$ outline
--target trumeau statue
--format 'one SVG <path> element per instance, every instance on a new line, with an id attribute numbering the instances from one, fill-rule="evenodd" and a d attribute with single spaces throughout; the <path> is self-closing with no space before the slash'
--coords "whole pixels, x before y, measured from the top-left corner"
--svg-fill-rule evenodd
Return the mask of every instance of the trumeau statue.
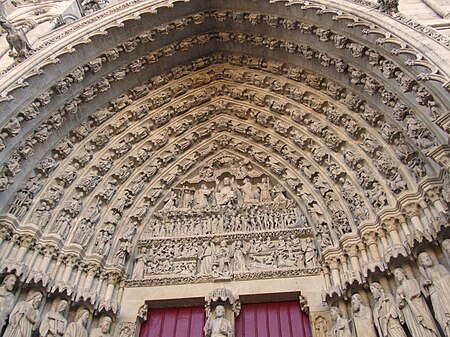
<path id="1" fill-rule="evenodd" d="M 88 337 L 88 331 L 86 330 L 86 326 L 88 322 L 89 318 L 90 315 L 88 310 L 84 309 L 82 310 L 81 310 L 77 316 L 75 321 L 69 324 L 66 331 L 64 335 L 64 337 Z"/>
<path id="2" fill-rule="evenodd" d="M 231 322 L 225 318 L 225 307 L 219 304 L 215 309 L 215 318 L 212 318 L 210 314 L 205 324 L 204 329 L 205 337 L 233 337 L 234 335 Z"/>
<path id="3" fill-rule="evenodd" d="M 418 282 L 414 279 L 408 279 L 405 274 L 405 273 L 400 267 L 394 270 L 395 279 L 400 283 L 397 289 L 397 305 L 401 311 L 409 330 L 414 337 L 432 337 L 439 336 L 431 314 L 424 299 L 421 294 Z"/>
<path id="4" fill-rule="evenodd" d="M 27 300 L 18 303 L 15 307 L 11 313 L 9 317 L 9 323 L 3 337 L 31 337 L 32 331 L 36 329 L 38 325 L 39 321 L 39 309 L 43 296 L 41 292 L 37 291 L 31 294 Z"/>
<path id="5" fill-rule="evenodd" d="M 433 307 L 436 319 L 447 336 L 450 336 L 450 272 L 441 264 L 435 263 L 427 252 L 423 252 L 419 254 L 418 259 L 422 276 L 422 285 L 426 291 L 426 296 L 429 296 Z"/>
<path id="6" fill-rule="evenodd" d="M 377 337 L 374 326 L 373 321 L 371 309 L 363 304 L 361 298 L 360 294 L 354 294 L 352 297 L 352 306 L 354 329 L 358 337 Z"/>
<path id="7" fill-rule="evenodd" d="M 41 337 L 58 337 L 63 336 L 66 330 L 67 325 L 67 321 L 63 315 L 66 310 L 68 306 L 68 302 L 63 299 L 59 301 L 55 311 L 50 311 L 45 314 L 43 318 L 39 329 L 39 333 Z"/>
<path id="8" fill-rule="evenodd" d="M 14 301 L 14 295 L 13 290 L 17 280 L 16 275 L 10 274 L 5 277 L 1 286 L 0 287 L 0 332 L 2 331 L 5 324 L 7 318 L 13 309 Z"/>

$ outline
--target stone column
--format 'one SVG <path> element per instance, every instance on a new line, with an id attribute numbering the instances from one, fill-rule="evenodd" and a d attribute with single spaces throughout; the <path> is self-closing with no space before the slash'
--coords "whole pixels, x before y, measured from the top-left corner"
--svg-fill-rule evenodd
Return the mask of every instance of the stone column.
<path id="1" fill-rule="evenodd" d="M 433 240 L 430 233 L 428 229 L 425 229 L 421 221 L 419 216 L 419 212 L 420 208 L 417 204 L 410 204 L 406 206 L 405 205 L 404 210 L 414 229 L 414 235 L 416 239 L 420 242 L 422 241 L 424 236 L 427 240 L 431 241 Z"/>
<path id="2" fill-rule="evenodd" d="M 358 249 L 356 245 L 352 245 L 352 246 L 347 248 L 346 250 L 350 260 L 350 264 L 352 269 L 352 278 L 358 281 L 358 282 L 362 282 L 361 275 L 361 270 L 358 255 Z"/>

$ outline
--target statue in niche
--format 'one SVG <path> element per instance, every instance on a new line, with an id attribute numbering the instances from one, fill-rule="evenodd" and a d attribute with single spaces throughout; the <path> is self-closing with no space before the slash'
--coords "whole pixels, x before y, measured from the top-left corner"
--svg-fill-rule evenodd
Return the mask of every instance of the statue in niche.
<path id="1" fill-rule="evenodd" d="M 3 337 L 31 337 L 33 330 L 35 330 L 39 321 L 39 309 L 43 296 L 41 292 L 37 291 L 31 294 L 27 300 L 19 302 L 14 308 L 9 317 L 9 322 L 8 326 L 5 331 Z"/>
<path id="2" fill-rule="evenodd" d="M 14 303 L 15 298 L 13 293 L 14 287 L 17 281 L 17 277 L 13 274 L 9 274 L 5 276 L 5 277 L 0 288 L 0 332 L 2 331 L 8 317 L 13 309 Z"/>
<path id="3" fill-rule="evenodd" d="M 374 282 L 369 286 L 375 301 L 373 312 L 373 318 L 380 337 L 406 337 L 406 333 L 402 327 L 401 322 L 403 318 L 395 304 L 393 297 L 389 294 L 385 294 L 384 291 L 379 283 Z"/>
<path id="4" fill-rule="evenodd" d="M 360 294 L 354 294 L 352 297 L 352 303 L 351 301 L 352 307 L 353 317 L 354 329 L 358 337 L 377 337 L 377 335 L 374 326 L 371 309 L 363 304 L 361 298 Z"/>
<path id="5" fill-rule="evenodd" d="M 223 305 L 218 305 L 215 309 L 215 319 L 209 316 L 205 324 L 204 329 L 205 337 L 233 337 L 233 333 L 232 326 L 231 322 L 225 318 L 225 309 Z"/>
<path id="6" fill-rule="evenodd" d="M 245 178 L 242 186 L 238 187 L 240 190 L 242 194 L 243 198 L 243 203 L 246 204 L 251 204 L 256 203 L 257 200 L 257 196 L 253 189 L 253 186 L 249 178 Z"/>
<path id="7" fill-rule="evenodd" d="M 233 188 L 234 182 L 234 178 L 230 178 L 226 177 L 221 181 L 223 182 L 219 182 L 219 180 L 216 180 L 216 186 L 217 192 L 216 190 L 215 195 L 216 201 L 218 206 L 232 205 L 236 203 L 237 197 L 234 187 Z"/>
<path id="8" fill-rule="evenodd" d="M 44 202 L 37 208 L 33 214 L 31 222 L 35 224 L 38 228 L 43 229 L 47 225 L 51 218 L 50 206 L 49 206 Z"/>
<path id="9" fill-rule="evenodd" d="M 450 272 L 442 265 L 433 261 L 427 252 L 423 252 L 418 255 L 418 259 L 422 276 L 422 286 L 424 287 L 426 296 L 429 296 L 433 307 L 436 319 L 447 336 L 450 336 Z"/>
<path id="10" fill-rule="evenodd" d="M 63 315 L 66 310 L 68 306 L 68 302 L 64 299 L 61 299 L 58 304 L 55 311 L 50 311 L 45 314 L 43 318 L 39 329 L 39 333 L 41 337 L 54 337 L 63 336 L 66 330 L 67 325 L 67 321 Z"/>
<path id="11" fill-rule="evenodd" d="M 202 243 L 202 247 L 199 250 L 198 256 L 199 264 L 199 274 L 202 275 L 209 275 L 211 272 L 213 267 L 215 252 L 215 247 L 213 243 L 212 242 L 210 243 L 206 241 Z"/>
<path id="12" fill-rule="evenodd" d="M 88 331 L 86 330 L 86 326 L 88 322 L 90 314 L 88 310 L 84 309 L 82 310 L 81 310 L 77 317 L 75 321 L 69 324 L 65 333 L 63 337 L 88 337 Z"/>
<path id="13" fill-rule="evenodd" d="M 112 322 L 112 319 L 108 316 L 106 316 L 101 319 L 99 327 L 92 330 L 90 334 L 90 337 L 111 337 L 110 331 Z"/>
<path id="14" fill-rule="evenodd" d="M 400 268 L 398 268 L 393 271 L 395 279 L 400 283 L 397 289 L 397 304 L 413 337 L 437 337 L 438 335 L 437 330 L 430 312 L 424 299 L 421 294 L 418 282 L 414 279 L 408 279 L 405 274 L 405 272 Z"/>
<path id="15" fill-rule="evenodd" d="M 268 203 L 272 201 L 272 198 L 270 190 L 270 183 L 269 178 L 265 177 L 263 177 L 261 181 L 262 182 L 257 185 L 260 191 L 259 195 L 259 199 L 260 203 Z"/>
<path id="16" fill-rule="evenodd" d="M 330 312 L 332 320 L 331 330 L 330 333 L 330 337 L 352 337 L 352 333 L 351 333 L 348 320 L 342 317 L 342 314 L 340 309 L 336 307 L 330 307 Z"/>

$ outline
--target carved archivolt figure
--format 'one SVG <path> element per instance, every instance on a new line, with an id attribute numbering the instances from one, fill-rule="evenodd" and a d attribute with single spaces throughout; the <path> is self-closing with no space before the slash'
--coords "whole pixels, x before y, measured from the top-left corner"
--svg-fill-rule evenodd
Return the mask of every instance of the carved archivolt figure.
<path id="1" fill-rule="evenodd" d="M 373 312 L 373 317 L 380 337 L 406 337 L 406 334 L 401 325 L 400 320 L 404 320 L 395 304 L 392 296 L 384 293 L 384 291 L 379 283 L 374 282 L 369 286 L 375 301 Z"/>
<path id="2" fill-rule="evenodd" d="M 54 337 L 63 336 L 66 330 L 67 325 L 67 321 L 63 315 L 68 306 L 68 302 L 64 299 L 59 302 L 55 311 L 50 311 L 43 316 L 42 322 L 40 326 L 39 331 L 41 337 Z"/>
<path id="3" fill-rule="evenodd" d="M 39 312 L 38 310 L 43 296 L 41 292 L 37 291 L 30 296 L 28 300 L 20 302 L 16 305 L 9 318 L 9 324 L 3 336 L 4 337 L 31 337 L 33 329 L 36 329 L 39 321 Z"/>
<path id="4" fill-rule="evenodd" d="M 225 315 L 225 309 L 223 305 L 218 305 L 215 309 L 215 314 L 216 318 L 213 319 L 209 316 L 205 325 L 204 329 L 205 337 L 232 337 L 233 335 L 232 326 L 230 321 L 224 317 Z"/>
<path id="5" fill-rule="evenodd" d="M 377 337 L 373 321 L 371 309 L 363 304 L 361 300 L 361 296 L 358 294 L 354 294 L 352 297 L 352 305 L 353 319 L 355 331 L 358 337 Z"/>
<path id="6" fill-rule="evenodd" d="M 88 310 L 83 310 L 79 313 L 78 317 L 75 322 L 70 323 L 64 335 L 64 337 L 88 337 L 88 331 L 86 330 L 86 326 L 90 315 Z"/>
<path id="7" fill-rule="evenodd" d="M 450 336 L 450 272 L 442 265 L 433 261 L 427 252 L 422 252 L 418 257 L 419 263 L 421 267 L 420 269 L 423 277 L 422 284 L 431 300 L 432 305 L 434 310 L 435 316 L 443 331 L 445 332 L 446 336 Z"/>
<path id="8" fill-rule="evenodd" d="M 342 314 L 340 309 L 336 307 L 330 307 L 330 312 L 332 320 L 332 324 L 330 333 L 330 337 L 352 337 L 352 335 L 350 329 L 348 320 L 342 317 Z"/>
<path id="9" fill-rule="evenodd" d="M 0 333 L 3 328 L 7 318 L 13 309 L 14 301 L 14 295 L 13 290 L 17 280 L 16 275 L 10 274 L 5 277 L 1 286 L 0 287 Z"/>
<path id="10" fill-rule="evenodd" d="M 437 329 L 434 323 L 433 319 L 424 299 L 421 294 L 418 282 L 414 279 L 407 279 L 404 272 L 401 268 L 394 269 L 394 276 L 400 285 L 397 289 L 397 305 L 401 310 L 405 321 L 413 337 L 434 337 L 438 336 Z"/>

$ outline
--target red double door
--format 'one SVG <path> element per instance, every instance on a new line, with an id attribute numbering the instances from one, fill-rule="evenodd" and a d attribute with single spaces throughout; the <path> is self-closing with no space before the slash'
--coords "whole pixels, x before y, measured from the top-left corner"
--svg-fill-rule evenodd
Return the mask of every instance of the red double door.
<path id="1" fill-rule="evenodd" d="M 243 304 L 241 312 L 236 322 L 236 337 L 311 337 L 310 323 L 307 315 L 301 311 L 297 301 L 290 302 L 261 303 L 255 304 Z M 140 337 L 202 337 L 205 320 L 205 316 L 204 307 L 190 307 L 186 308 L 175 308 L 153 309 L 149 310 L 149 318 L 145 324 L 141 327 Z"/>

